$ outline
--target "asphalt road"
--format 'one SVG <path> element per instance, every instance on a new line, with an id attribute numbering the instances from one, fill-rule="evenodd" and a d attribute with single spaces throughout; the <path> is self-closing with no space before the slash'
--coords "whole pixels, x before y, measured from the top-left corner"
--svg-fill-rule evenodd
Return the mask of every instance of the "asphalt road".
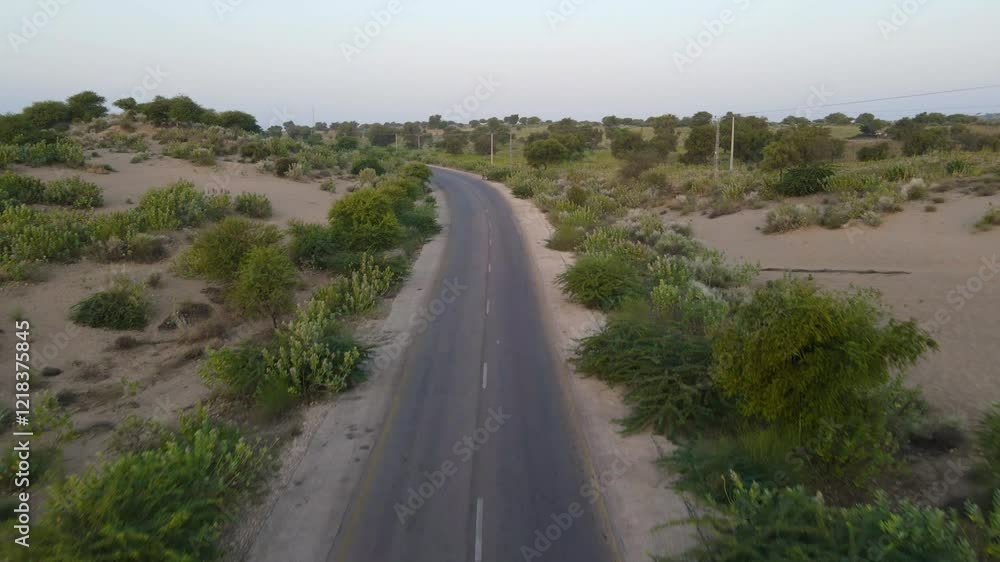
<path id="1" fill-rule="evenodd" d="M 430 305 L 428 327 L 408 348 L 399 389 L 327 559 L 336 562 L 512 562 L 522 560 L 565 562 L 610 561 L 611 556 L 603 530 L 600 506 L 587 472 L 557 377 L 558 365 L 546 338 L 532 264 L 518 232 L 512 211 L 502 196 L 486 184 L 464 174 L 436 169 L 432 181 L 446 195 L 451 213 L 451 231 L 434 294 L 443 296 Z"/>

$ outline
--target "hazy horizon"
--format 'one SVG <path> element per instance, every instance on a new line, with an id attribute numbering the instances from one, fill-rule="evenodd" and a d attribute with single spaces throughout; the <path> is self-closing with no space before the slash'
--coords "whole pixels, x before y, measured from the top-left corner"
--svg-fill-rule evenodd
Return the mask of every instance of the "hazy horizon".
<path id="1" fill-rule="evenodd" d="M 713 0 L 685 6 L 677 2 L 574 0 L 527 1 L 455 7 L 441 0 L 364 0 L 345 7 L 304 0 L 265 4 L 260 0 L 179 0 L 168 5 L 146 0 L 91 5 L 71 0 L 14 0 L 7 3 L 0 72 L 20 80 L 0 93 L 0 113 L 17 112 L 35 100 L 60 99 L 89 88 L 108 98 L 188 95 L 206 107 L 248 111 L 264 125 L 291 120 L 304 125 L 315 121 L 420 121 L 435 113 L 459 121 L 518 113 L 523 116 L 600 120 L 602 116 L 641 117 L 671 113 L 684 116 L 700 110 L 762 114 L 774 120 L 795 113 L 817 118 L 836 111 L 854 116 L 867 110 L 890 119 L 926 111 L 973 113 L 1000 112 L 998 89 L 844 106 L 836 104 L 850 101 L 997 84 L 1000 55 L 992 38 L 1000 4 L 974 0 L 945 3 L 926 0 L 821 2 L 812 0 L 777 5 L 756 0 Z"/>

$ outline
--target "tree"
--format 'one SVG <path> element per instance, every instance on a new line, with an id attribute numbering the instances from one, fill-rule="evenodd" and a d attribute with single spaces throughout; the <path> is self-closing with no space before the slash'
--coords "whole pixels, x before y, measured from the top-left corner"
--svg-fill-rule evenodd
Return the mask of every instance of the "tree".
<path id="1" fill-rule="evenodd" d="M 881 130 L 885 128 L 888 124 L 887 122 L 876 118 L 872 113 L 863 113 L 856 118 L 854 122 L 858 125 L 862 135 L 868 137 L 876 137 Z"/>
<path id="2" fill-rule="evenodd" d="M 611 115 L 612 116 L 607 116 L 602 119 L 602 123 L 605 127 L 610 128 L 616 127 L 621 124 L 620 120 L 617 116 Z"/>
<path id="3" fill-rule="evenodd" d="M 368 127 L 367 136 L 371 145 L 384 147 L 395 145 L 396 139 L 396 131 L 392 128 L 383 124 L 373 124 Z"/>
<path id="4" fill-rule="evenodd" d="M 240 264 L 236 280 L 229 293 L 230 301 L 241 313 L 250 318 L 265 316 L 270 316 L 275 327 L 280 316 L 291 311 L 295 305 L 293 292 L 299 280 L 298 272 L 293 262 L 281 248 L 276 246 L 260 246 L 250 249 Z"/>
<path id="5" fill-rule="evenodd" d="M 646 147 L 646 144 L 640 132 L 623 129 L 612 131 L 611 138 L 611 153 L 615 158 L 624 159 L 630 154 Z"/>
<path id="6" fill-rule="evenodd" d="M 170 121 L 171 101 L 163 96 L 156 96 L 153 100 L 138 105 L 136 109 L 141 113 L 145 115 L 150 122 L 157 126 L 162 126 L 167 125 Z"/>
<path id="7" fill-rule="evenodd" d="M 334 149 L 339 152 L 344 151 L 348 151 L 358 149 L 360 142 L 356 137 L 345 136 L 338 133 L 334 142 Z"/>
<path id="8" fill-rule="evenodd" d="M 942 150 L 949 150 L 953 144 L 949 129 L 941 127 L 920 127 L 909 133 L 904 142 L 903 149 L 903 154 L 907 156 L 917 156 L 926 154 L 933 151 Z"/>
<path id="9" fill-rule="evenodd" d="M 706 111 L 700 111 L 685 120 L 686 121 L 685 125 L 693 128 L 712 124 L 713 119 L 713 115 Z"/>
<path id="10" fill-rule="evenodd" d="M 418 138 L 423 132 L 423 128 L 419 123 L 411 122 L 406 122 L 403 126 L 400 132 L 402 137 L 401 139 L 406 147 L 411 148 L 417 148 L 420 143 Z"/>
<path id="11" fill-rule="evenodd" d="M 32 127 L 39 129 L 47 129 L 62 123 L 68 123 L 73 118 L 69 108 L 65 103 L 57 101 L 40 101 L 32 104 L 23 110 L 23 114 L 28 124 Z"/>
<path id="12" fill-rule="evenodd" d="M 138 105 L 137 101 L 132 97 L 117 99 L 113 104 L 113 105 L 123 111 L 131 111 L 136 109 Z"/>
<path id="13" fill-rule="evenodd" d="M 689 164 L 706 164 L 710 162 L 715 153 L 716 147 L 716 127 L 710 123 L 693 127 L 684 143 L 685 152 L 681 157 L 682 162 Z"/>
<path id="14" fill-rule="evenodd" d="M 333 204 L 329 212 L 329 222 L 338 240 L 342 240 L 349 251 L 375 251 L 386 250 L 393 247 L 403 235 L 403 230 L 394 211 L 392 198 L 378 188 L 366 188 L 347 195 Z"/>
<path id="15" fill-rule="evenodd" d="M 265 133 L 266 136 L 274 138 L 278 138 L 282 137 L 283 133 L 283 128 L 278 125 L 269 126 Z"/>
<path id="16" fill-rule="evenodd" d="M 329 130 L 329 126 L 325 122 L 319 121 L 314 124 L 314 130 L 319 131 L 327 131 Z"/>
<path id="17" fill-rule="evenodd" d="M 783 119 L 781 123 L 788 126 L 809 125 L 813 123 L 807 118 L 800 116 L 795 116 L 789 115 Z"/>
<path id="18" fill-rule="evenodd" d="M 442 145 L 445 151 L 451 154 L 462 154 L 464 151 L 468 143 L 468 136 L 466 132 L 454 128 L 445 130 L 443 137 Z"/>
<path id="19" fill-rule="evenodd" d="M 764 148 L 773 140 L 774 135 L 766 118 L 751 116 L 736 116 L 736 127 L 735 158 L 743 162 L 753 163 L 760 162 L 764 157 Z M 731 146 L 732 129 L 731 124 L 732 115 L 722 119 L 721 134 L 721 146 L 727 148 Z"/>
<path id="20" fill-rule="evenodd" d="M 217 121 L 220 126 L 227 128 L 239 129 L 250 132 L 259 133 L 261 129 L 257 122 L 256 118 L 249 114 L 241 111 L 225 111 L 217 115 Z"/>
<path id="21" fill-rule="evenodd" d="M 788 127 L 779 132 L 775 141 L 765 149 L 763 166 L 768 169 L 783 169 L 789 166 L 801 164 L 832 160 L 842 157 L 846 145 L 846 141 L 832 137 L 832 132 L 828 127 L 811 124 L 802 124 Z M 776 144 L 780 145 L 772 148 Z"/>
<path id="22" fill-rule="evenodd" d="M 176 123 L 202 123 L 205 116 L 206 110 L 189 97 L 181 95 L 170 99 L 169 102 L 170 107 L 169 112 L 170 120 Z"/>
<path id="23" fill-rule="evenodd" d="M 537 168 L 544 168 L 549 165 L 567 160 L 570 156 L 569 150 L 557 140 L 550 138 L 531 143 L 526 146 L 524 152 L 525 158 L 530 166 Z"/>
<path id="24" fill-rule="evenodd" d="M 89 121 L 96 118 L 105 116 L 108 111 L 104 104 L 106 99 L 92 91 L 84 91 L 67 98 L 67 104 L 72 120 Z"/>
<path id="25" fill-rule="evenodd" d="M 511 114 L 503 119 L 504 122 L 512 126 L 517 125 L 520 120 L 520 116 L 517 114 Z"/>
<path id="26" fill-rule="evenodd" d="M 840 112 L 835 112 L 837 113 L 832 113 L 826 116 L 823 120 L 826 124 L 831 125 L 849 125 L 852 123 L 852 119 L 845 114 Z"/>
<path id="27" fill-rule="evenodd" d="M 442 115 L 436 114 L 430 116 L 428 120 L 428 129 L 439 129 L 443 128 L 443 120 Z"/>

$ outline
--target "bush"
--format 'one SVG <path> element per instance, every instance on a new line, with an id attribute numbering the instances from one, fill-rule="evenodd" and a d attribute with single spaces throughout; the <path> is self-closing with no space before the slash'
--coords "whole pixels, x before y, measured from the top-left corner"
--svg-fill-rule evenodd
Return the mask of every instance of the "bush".
<path id="1" fill-rule="evenodd" d="M 571 223 L 564 222 L 559 224 L 554 230 L 552 237 L 547 242 L 547 247 L 554 250 L 567 252 L 575 250 L 582 242 L 587 234 L 586 230 Z"/>
<path id="2" fill-rule="evenodd" d="M 29 205 L 44 202 L 46 185 L 41 180 L 7 171 L 0 178 L 0 211 L 4 202 L 9 206 L 20 204 Z"/>
<path id="3" fill-rule="evenodd" d="M 869 290 L 843 294 L 821 291 L 813 281 L 787 278 L 758 289 L 716 332 L 714 377 L 727 396 L 735 400 L 744 415 L 783 427 L 793 428 L 814 440 L 818 456 L 836 464 L 850 464 L 865 447 L 884 446 L 885 404 L 874 404 L 873 396 L 892 382 L 890 373 L 915 362 L 927 348 L 936 348 L 936 343 L 912 321 L 902 322 L 886 318 L 874 292 Z M 840 450 L 845 438 L 857 449 Z"/>
<path id="4" fill-rule="evenodd" d="M 619 256 L 600 254 L 581 256 L 576 263 L 558 277 L 559 282 L 565 292 L 576 301 L 588 307 L 607 311 L 618 307 L 626 297 L 641 295 L 644 279 L 641 271 L 627 260 Z"/>
<path id="5" fill-rule="evenodd" d="M 802 196 L 824 192 L 828 189 L 829 179 L 835 174 L 832 166 L 825 164 L 805 164 L 785 171 L 776 189 L 778 193 L 784 196 Z"/>
<path id="6" fill-rule="evenodd" d="M 576 352 L 576 364 L 581 372 L 598 378 L 612 385 L 622 385 L 626 388 L 625 401 L 631 408 L 630 415 L 622 421 L 627 432 L 638 432 L 650 426 L 656 432 L 674 436 L 718 424 L 730 409 L 717 391 L 709 375 L 711 359 L 711 342 L 705 335 L 687 331 L 669 317 L 650 310 L 644 302 L 627 304 L 625 309 L 612 315 L 603 329 L 598 334 L 582 339 Z"/>
<path id="7" fill-rule="evenodd" d="M 976 229 L 980 231 L 986 231 L 990 230 L 995 226 L 1000 226 L 1000 207 L 991 207 L 976 223 Z"/>
<path id="8" fill-rule="evenodd" d="M 391 197 L 377 189 L 362 189 L 335 202 L 328 213 L 331 226 L 338 239 L 343 241 L 346 248 L 352 251 L 374 251 L 392 248 L 401 240 L 403 233 L 400 223 L 393 209 L 393 201 Z"/>
<path id="9" fill-rule="evenodd" d="M 700 437 L 681 443 L 679 447 L 661 460 L 661 464 L 673 473 L 678 475 L 677 488 L 683 491 L 693 492 L 700 497 L 718 501 L 725 501 L 730 490 L 730 478 L 733 473 L 742 481 L 769 487 L 812 484 L 815 480 L 809 472 L 809 466 L 798 447 L 798 440 L 778 428 L 765 428 L 739 427 L 732 434 L 715 437 Z"/>
<path id="10" fill-rule="evenodd" d="M 889 158 L 891 152 L 891 148 L 889 142 L 880 142 L 874 144 L 862 147 L 857 152 L 857 160 L 864 162 L 868 162 L 885 160 Z"/>
<path id="11" fill-rule="evenodd" d="M 31 545 L 41 560 L 212 560 L 220 556 L 216 542 L 227 514 L 222 508 L 245 496 L 254 489 L 269 462 L 266 452 L 242 439 L 236 430 L 215 424 L 200 415 L 181 417 L 180 430 L 155 449 L 124 454 L 113 460 L 89 467 L 81 476 L 73 476 L 53 487 L 39 526 L 45 529 Z"/>
<path id="12" fill-rule="evenodd" d="M 783 204 L 778 207 L 767 212 L 765 220 L 766 222 L 763 232 L 766 234 L 788 232 L 816 224 L 820 221 L 820 216 L 818 211 L 813 207 L 802 205 Z"/>
<path id="13" fill-rule="evenodd" d="M 400 223 L 410 231 L 416 239 L 423 241 L 428 239 L 441 231 L 441 226 L 437 220 L 437 212 L 435 207 L 430 205 L 416 206 L 399 214 Z"/>
<path id="14" fill-rule="evenodd" d="M 351 168 L 351 174 L 356 176 L 360 175 L 361 171 L 367 169 L 371 169 L 379 176 L 385 174 L 385 169 L 380 159 L 372 155 L 367 155 L 361 154 L 353 162 Z"/>
<path id="15" fill-rule="evenodd" d="M 178 257 L 177 265 L 184 274 L 228 283 L 236 278 L 242 260 L 253 248 L 275 245 L 281 238 L 281 234 L 277 227 L 238 217 L 229 217 L 201 232 L 195 239 L 190 248 Z"/>
<path id="16" fill-rule="evenodd" d="M 374 309 L 388 292 L 397 278 L 389 267 L 379 267 L 370 254 L 363 254 L 360 263 L 356 269 L 351 272 L 348 278 L 339 280 L 317 291 L 314 299 L 324 304 L 332 314 L 343 315 L 359 315 Z"/>
<path id="17" fill-rule="evenodd" d="M 102 189 L 95 184 L 85 181 L 78 177 L 72 177 L 64 179 L 51 181 L 45 186 L 43 200 L 45 204 L 68 206 L 79 209 L 88 209 L 103 206 Z"/>
<path id="18" fill-rule="evenodd" d="M 973 168 L 972 164 L 966 160 L 960 159 L 954 159 L 947 162 L 945 166 L 946 173 L 950 176 L 967 176 L 972 172 Z"/>
<path id="19" fill-rule="evenodd" d="M 879 495 L 874 504 L 842 508 L 828 506 L 820 495 L 811 495 L 802 488 L 767 489 L 755 483 L 748 487 L 735 477 L 729 487 L 729 502 L 715 505 L 720 513 L 696 519 L 699 526 L 708 526 L 701 535 L 702 543 L 679 559 L 712 562 L 719 560 L 840 562 L 846 560 L 878 560 L 888 562 L 932 561 L 937 562 L 974 562 L 976 558 L 954 515 L 935 508 L 918 506 L 908 501 L 892 502 L 884 495 Z M 692 520 L 673 523 L 696 523 Z"/>
<path id="20" fill-rule="evenodd" d="M 312 301 L 306 305 L 301 307 L 294 318 L 275 333 L 274 348 L 264 351 L 267 378 L 271 381 L 282 384 L 292 396 L 310 399 L 322 391 L 340 392 L 350 387 L 363 377 L 362 365 L 369 351 L 351 340 L 322 302 Z"/>
<path id="21" fill-rule="evenodd" d="M 265 195 L 253 193 L 241 193 L 235 197 L 234 208 L 237 213 L 253 218 L 263 219 L 271 217 L 273 211 L 271 203 Z"/>
<path id="22" fill-rule="evenodd" d="M 533 197 L 535 193 L 533 185 L 530 183 L 517 183 L 512 186 L 511 189 L 512 194 L 517 198 L 524 199 L 529 199 Z"/>
<path id="23" fill-rule="evenodd" d="M 346 250 L 332 227 L 310 223 L 292 222 L 288 225 L 291 239 L 289 246 L 290 255 L 295 263 L 300 266 L 315 269 L 341 271 L 334 266 L 342 261 L 342 256 Z"/>
<path id="24" fill-rule="evenodd" d="M 37 263 L 72 261 L 79 257 L 90 239 L 85 217 L 76 212 L 41 212 L 23 205 L 17 205 L 0 210 L 0 264 L 8 276 L 17 279 L 24 279 L 28 274 L 28 268 Z"/>
<path id="25" fill-rule="evenodd" d="M 981 459 L 977 471 L 991 487 L 997 487 L 1000 483 L 1000 403 L 993 403 L 989 407 L 975 428 L 974 434 L 975 448 Z"/>
<path id="26" fill-rule="evenodd" d="M 420 162 L 409 162 L 402 167 L 399 171 L 399 174 L 409 177 L 415 178 L 423 182 L 429 181 L 433 174 L 432 169 L 425 164 Z"/>
<path id="27" fill-rule="evenodd" d="M 239 264 L 238 274 L 229 294 L 230 302 L 245 316 L 251 318 L 270 316 L 275 327 L 279 316 L 293 310 L 294 303 L 293 293 L 299 279 L 295 266 L 281 248 L 264 245 L 250 248 Z"/>
<path id="28" fill-rule="evenodd" d="M 111 289 L 97 293 L 73 306 L 70 310 L 70 317 L 73 322 L 85 326 L 116 330 L 142 330 L 148 324 L 152 311 L 152 306 L 146 297 L 142 286 L 126 279 L 118 278 Z"/>
<path id="29" fill-rule="evenodd" d="M 266 378 L 266 372 L 264 360 L 264 348 L 250 341 L 245 341 L 238 345 L 208 351 L 204 362 L 199 369 L 199 373 L 208 384 L 215 386 L 221 386 L 237 396 L 254 396 Z"/>
<path id="30" fill-rule="evenodd" d="M 165 187 L 151 190 L 143 195 L 139 202 L 137 209 L 142 214 L 145 227 L 151 230 L 175 230 L 179 228 L 197 226 L 210 218 L 217 216 L 220 204 L 226 202 L 225 198 L 215 200 L 195 189 L 194 183 L 183 180 Z"/>

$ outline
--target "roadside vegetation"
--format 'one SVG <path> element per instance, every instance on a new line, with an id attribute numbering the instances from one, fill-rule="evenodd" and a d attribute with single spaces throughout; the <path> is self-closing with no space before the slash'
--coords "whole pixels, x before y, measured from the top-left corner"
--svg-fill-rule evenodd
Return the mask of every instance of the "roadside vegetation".
<path id="1" fill-rule="evenodd" d="M 586 147 L 594 124 L 577 124 L 575 155 L 548 145 L 566 131 L 562 122 L 548 126 L 548 133 L 525 142 L 524 159 L 509 165 L 490 165 L 487 159 L 461 153 L 456 139 L 428 159 L 504 182 L 516 197 L 533 200 L 555 227 L 548 247 L 577 253 L 577 261 L 558 278 L 567 297 L 608 316 L 601 330 L 579 341 L 575 360 L 578 371 L 620 389 L 630 413 L 619 422 L 626 433 L 650 430 L 671 438 L 678 447 L 660 462 L 677 480 L 676 486 L 701 501 L 690 519 L 666 523 L 700 527 L 700 545 L 680 560 L 835 560 L 859 558 L 906 560 L 987 560 L 996 555 L 995 468 L 1000 462 L 992 443 L 998 426 L 992 413 L 976 431 L 978 468 L 959 476 L 968 486 L 964 495 L 925 495 L 929 482 L 914 480 L 909 466 L 963 446 L 963 430 L 934 412 L 917 390 L 902 383 L 907 369 L 938 345 L 916 322 L 892 319 L 872 290 L 828 291 L 809 278 L 791 277 L 759 283 L 756 265 L 736 263 L 696 240 L 688 227 L 666 221 L 645 209 L 666 206 L 682 213 L 702 212 L 711 217 L 772 204 L 763 232 L 778 233 L 816 225 L 837 229 L 855 220 L 874 227 L 906 202 L 930 199 L 931 193 L 954 189 L 981 196 L 1000 180 L 993 143 L 998 136 L 956 121 L 931 123 L 928 116 L 892 124 L 860 117 L 856 156 L 846 160 L 848 144 L 823 124 L 794 121 L 775 127 L 755 118 L 737 118 L 738 167 L 715 178 L 710 163 L 714 153 L 715 127 L 701 114 L 682 121 L 669 116 L 644 122 L 645 129 L 620 125 L 606 130 L 611 153 Z M 978 224 L 989 226 L 992 210 Z M 872 143 L 877 134 L 892 139 Z"/>

